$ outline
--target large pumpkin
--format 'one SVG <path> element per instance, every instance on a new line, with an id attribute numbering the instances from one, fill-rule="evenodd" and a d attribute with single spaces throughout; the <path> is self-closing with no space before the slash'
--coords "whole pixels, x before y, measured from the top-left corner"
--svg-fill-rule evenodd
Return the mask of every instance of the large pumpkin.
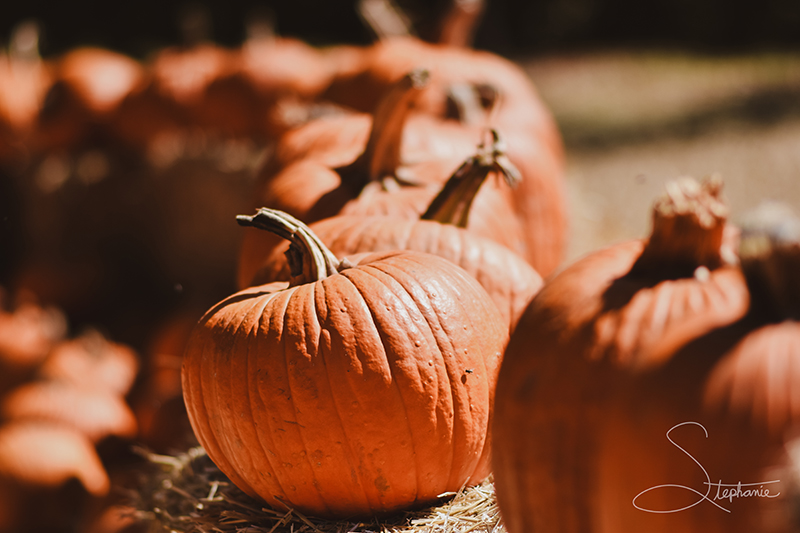
<path id="1" fill-rule="evenodd" d="M 797 319 L 798 230 L 785 262 L 749 258 L 741 254 L 748 282 L 735 264 L 736 256 L 725 253 L 726 208 L 719 202 L 719 184 L 712 181 L 700 188 L 691 182 L 668 185 L 668 196 L 656 205 L 653 233 L 647 242 L 624 243 L 592 254 L 558 274 L 533 300 L 509 343 L 498 383 L 494 467 L 497 495 L 507 528 L 512 533 L 533 531 L 617 533 L 691 531 L 705 532 L 790 531 L 792 475 L 791 466 L 783 440 L 796 433 L 798 420 L 791 393 L 800 353 Z M 771 273 L 782 288 L 775 292 L 794 303 L 785 308 L 769 303 L 759 270 Z M 763 250 L 764 236 L 755 239 L 743 230 L 742 243 Z"/>
<path id="2" fill-rule="evenodd" d="M 369 254 L 340 262 L 299 222 L 275 211 L 262 209 L 254 219 L 243 219 L 293 239 L 294 281 L 254 287 L 237 293 L 212 308 L 197 325 L 185 352 L 182 375 L 184 396 L 193 429 L 215 464 L 241 489 L 277 508 L 291 507 L 310 514 L 333 517 L 379 514 L 431 502 L 441 494 L 482 480 L 489 472 L 489 442 L 487 438 L 496 371 L 508 329 L 485 291 L 464 270 L 437 256 L 408 252 Z"/>

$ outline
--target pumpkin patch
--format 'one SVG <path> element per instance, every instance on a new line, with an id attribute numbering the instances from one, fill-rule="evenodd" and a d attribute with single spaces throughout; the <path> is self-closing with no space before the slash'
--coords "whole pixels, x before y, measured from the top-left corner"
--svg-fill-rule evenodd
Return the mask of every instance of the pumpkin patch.
<path id="1" fill-rule="evenodd" d="M 31 20 L 15 26 L 0 60 L 0 533 L 292 532 L 506 532 L 669 533 L 676 531 L 790 533 L 798 528 L 798 324 L 800 225 L 791 208 L 772 202 L 753 212 L 742 210 L 757 196 L 784 197 L 759 181 L 777 148 L 748 161 L 760 134 L 773 135 L 796 119 L 796 78 L 783 57 L 758 56 L 744 73 L 725 70 L 706 86 L 659 78 L 661 65 L 627 52 L 529 57 L 514 52 L 520 36 L 498 30 L 505 7 L 476 0 L 426 3 L 360 0 L 352 6 L 307 5 L 303 37 L 281 18 L 293 3 L 253 7 L 235 39 L 214 37 L 234 6 L 181 6 L 179 42 L 156 42 L 143 33 L 124 52 L 91 38 L 66 48 L 52 48 L 58 33 Z M 556 2 L 527 8 L 564 36 L 605 10 Z M 721 154 L 702 151 L 710 125 L 717 140 L 739 131 L 739 144 L 726 155 L 734 171 L 725 186 L 714 168 Z M 667 159 L 676 146 L 695 149 L 704 156 L 651 166 L 639 156 L 651 147 Z M 663 194 L 652 203 L 650 229 L 637 234 L 631 222 L 663 184 Z M 629 61 L 640 70 L 612 81 L 599 74 Z M 353 41 L 326 41 L 330 29 L 352 32 Z M 679 92 L 687 90 L 680 117 L 669 110 Z M 708 179 L 663 179 L 694 170 Z M 670 59 L 690 79 L 694 63 Z M 365 38 L 345 28 L 348 10 Z M 490 33 L 478 31 L 481 14 L 487 13 Z M 315 29 L 313 19 L 338 10 Z M 795 181 L 780 177 L 788 194 Z"/>

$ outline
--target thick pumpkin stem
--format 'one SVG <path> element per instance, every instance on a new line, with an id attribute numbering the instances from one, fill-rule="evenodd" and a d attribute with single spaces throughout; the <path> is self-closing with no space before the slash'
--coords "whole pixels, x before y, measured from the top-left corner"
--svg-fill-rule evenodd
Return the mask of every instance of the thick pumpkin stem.
<path id="1" fill-rule="evenodd" d="M 753 300 L 765 304 L 765 308 L 776 312 L 776 318 L 800 320 L 800 220 L 788 206 L 774 202 L 770 202 L 761 205 L 742 220 L 742 231 L 739 251 L 741 266 L 747 280 Z"/>
<path id="2" fill-rule="evenodd" d="M 356 196 L 369 182 L 379 182 L 388 177 L 394 177 L 401 161 L 401 148 L 404 125 L 412 107 L 414 98 L 428 85 L 430 74 L 426 69 L 416 69 L 406 75 L 393 85 L 386 95 L 380 101 L 374 114 L 370 136 L 365 150 L 357 160 L 348 166 L 337 169 L 343 184 L 348 185 Z"/>
<path id="3" fill-rule="evenodd" d="M 337 259 L 315 234 L 303 223 L 285 212 L 267 208 L 260 208 L 254 216 L 239 215 L 235 218 L 241 226 L 248 226 L 269 231 L 291 242 L 286 255 L 291 274 L 290 287 L 322 280 L 346 268 L 345 264 Z"/>
<path id="4" fill-rule="evenodd" d="M 491 140 L 489 144 L 485 142 L 478 146 L 477 153 L 466 160 L 447 181 L 439 193 L 432 201 L 425 213 L 421 216 L 421 220 L 433 220 L 441 223 L 450 224 L 463 228 L 467 227 L 470 208 L 479 190 L 489 173 L 494 172 L 501 174 L 508 185 L 514 188 L 521 180 L 521 174 L 505 154 L 505 144 L 496 130 L 490 130 Z"/>
<path id="5" fill-rule="evenodd" d="M 691 178 L 683 178 L 666 184 L 666 194 L 656 201 L 653 210 L 653 229 L 645 248 L 630 273 L 643 275 L 668 272 L 678 276 L 692 275 L 699 267 L 714 269 L 725 263 L 722 253 L 723 235 L 728 215 L 728 208 L 721 198 L 722 180 L 719 176 L 713 176 L 700 183 Z"/>

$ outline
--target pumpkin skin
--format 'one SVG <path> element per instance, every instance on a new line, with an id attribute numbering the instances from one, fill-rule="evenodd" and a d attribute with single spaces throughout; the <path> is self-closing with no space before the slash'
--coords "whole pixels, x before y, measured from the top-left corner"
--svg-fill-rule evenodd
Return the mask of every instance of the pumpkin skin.
<path id="1" fill-rule="evenodd" d="M 436 500 L 438 494 L 482 481 L 489 472 L 489 443 L 487 439 L 496 371 L 508 331 L 494 304 L 477 282 L 456 265 L 435 256 L 409 252 L 390 252 L 351 257 L 351 267 L 314 282 L 293 285 L 277 283 L 242 290 L 211 309 L 196 326 L 185 352 L 182 374 L 184 397 L 195 434 L 217 466 L 242 490 L 278 508 L 291 507 L 306 513 L 327 517 L 366 516 L 404 509 Z"/>
<path id="2" fill-rule="evenodd" d="M 686 490 L 646 490 L 668 483 L 704 490 L 706 482 L 753 483 L 777 479 L 764 468 L 776 464 L 784 444 L 753 416 L 733 416 L 711 406 L 708 389 L 724 358 L 765 316 L 751 309 L 751 293 L 740 269 L 720 261 L 724 215 L 705 228 L 671 232 L 673 238 L 660 240 L 656 231 L 649 241 L 622 244 L 591 254 L 563 271 L 545 286 L 523 315 L 505 353 L 496 400 L 494 473 L 498 500 L 508 531 L 666 532 L 671 531 L 765 531 L 769 528 L 762 518 L 766 498 L 749 498 L 725 503 L 729 514 L 707 502 L 674 513 L 654 514 L 636 508 L 633 501 L 650 510 L 679 510 L 700 498 Z M 689 263 L 674 259 L 687 249 L 683 257 L 706 257 L 693 277 Z M 672 437 L 685 453 L 671 444 L 666 435 L 674 427 Z M 746 395 L 747 387 L 738 387 L 735 398 Z M 787 487 L 768 486 L 774 493 Z"/>

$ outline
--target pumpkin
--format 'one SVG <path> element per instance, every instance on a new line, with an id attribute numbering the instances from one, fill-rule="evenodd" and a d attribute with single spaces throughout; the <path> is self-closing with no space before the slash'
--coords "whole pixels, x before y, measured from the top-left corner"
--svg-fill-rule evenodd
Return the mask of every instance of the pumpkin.
<path id="1" fill-rule="evenodd" d="M 68 381 L 86 389 L 97 389 L 104 390 L 124 398 L 135 382 L 139 369 L 138 356 L 130 347 L 110 341 L 97 331 L 89 329 L 78 337 L 60 342 L 54 347 L 37 372 L 44 379 Z"/>
<path id="2" fill-rule="evenodd" d="M 54 65 L 55 72 L 53 83 L 48 92 L 32 142 L 34 150 L 41 153 L 73 149 L 82 145 L 89 137 L 98 133 L 123 99 L 141 83 L 144 77 L 144 72 L 140 64 L 132 58 L 106 49 L 85 47 L 71 50 L 58 59 Z"/>
<path id="3" fill-rule="evenodd" d="M 499 130 L 508 144 L 507 154 L 525 177 L 513 199 L 514 208 L 527 228 L 525 249 L 522 253 L 542 276 L 549 276 L 562 261 L 567 229 L 566 200 L 563 188 L 564 160 L 563 144 L 556 123 L 526 73 L 511 61 L 491 53 L 469 49 L 457 35 L 468 35 L 480 15 L 481 2 L 456 2 L 442 21 L 441 43 L 429 43 L 410 36 L 377 30 L 380 40 L 364 51 L 361 67 L 340 72 L 322 98 L 363 111 L 370 111 L 376 104 L 377 98 L 411 68 L 426 68 L 431 74 L 431 82 L 413 98 L 413 106 L 419 112 L 439 117 L 456 118 L 467 124 Z"/>
<path id="4" fill-rule="evenodd" d="M 157 453 L 167 453 L 171 451 L 188 449 L 196 444 L 187 416 L 181 388 L 181 367 L 183 353 L 192 330 L 204 311 L 191 308 L 182 310 L 161 323 L 156 330 L 145 351 L 145 356 L 140 384 L 132 401 L 139 428 L 137 440 Z"/>
<path id="5" fill-rule="evenodd" d="M 43 105 L 46 93 L 52 82 L 52 66 L 41 58 L 38 51 L 39 29 L 35 22 L 20 23 L 13 31 L 8 53 L 0 52 L 0 161 L 20 154 L 20 146 L 13 146 L 21 142 L 27 142 L 35 126 L 38 115 Z"/>
<path id="6" fill-rule="evenodd" d="M 464 132 L 459 130 L 457 140 L 451 142 L 449 136 L 438 141 L 448 146 L 449 156 L 438 157 L 431 154 L 439 148 L 419 148 L 417 160 L 402 168 L 401 145 L 406 134 L 405 124 L 410 112 L 408 100 L 427 83 L 428 75 L 426 71 L 413 71 L 403 78 L 385 96 L 373 118 L 364 114 L 323 117 L 289 133 L 278 145 L 274 156 L 260 172 L 259 187 L 253 207 L 265 206 L 283 211 L 306 222 L 311 222 L 337 214 L 350 201 L 357 198 L 363 193 L 370 196 L 369 202 L 375 201 L 376 197 L 391 195 L 403 186 L 413 184 L 418 188 L 428 187 L 430 196 L 436 193 L 430 185 L 441 183 L 462 158 L 462 146 L 474 145 L 476 141 L 466 142 Z M 250 230 L 245 232 L 239 263 L 247 266 L 259 260 L 251 255 L 280 242 L 278 238 L 264 232 Z M 245 286 L 252 277 L 252 272 L 243 272 L 240 268 L 239 286 Z M 428 141 L 434 141 L 435 136 L 429 136 Z M 381 205 L 391 206 L 391 201 Z"/>
<path id="7" fill-rule="evenodd" d="M 542 285 L 542 278 L 522 257 L 491 239 L 483 236 L 478 229 L 486 228 L 486 234 L 503 232 L 502 224 L 482 226 L 472 232 L 467 230 L 471 206 L 479 187 L 490 170 L 508 174 L 511 181 L 515 181 L 514 169 L 496 152 L 485 157 L 478 156 L 471 158 L 451 177 L 420 218 L 401 218 L 390 216 L 337 215 L 314 223 L 308 226 L 336 256 L 345 256 L 359 253 L 398 250 L 412 250 L 439 255 L 457 264 L 478 280 L 490 295 L 512 330 L 523 310 Z M 250 285 L 258 285 L 278 280 L 287 281 L 291 278 L 285 254 L 290 246 L 287 242 L 263 254 L 265 258 Z"/>
<path id="8" fill-rule="evenodd" d="M 466 89 L 475 96 L 485 109 L 476 115 L 480 126 L 496 128 L 510 136 L 512 130 L 543 146 L 556 160 L 560 166 L 563 162 L 563 146 L 557 126 L 549 111 L 540 99 L 532 82 L 517 65 L 493 53 L 434 43 L 428 43 L 412 37 L 395 36 L 380 40 L 364 51 L 361 67 L 343 72 L 335 78 L 321 98 L 362 111 L 371 111 L 377 104 L 379 96 L 410 70 L 423 67 L 431 72 L 431 84 L 414 98 L 414 108 L 441 117 L 449 116 L 448 109 L 452 109 L 453 98 L 460 99 L 458 92 Z"/>
<path id="9" fill-rule="evenodd" d="M 0 528 L 5 531 L 26 531 L 40 527 L 44 530 L 53 530 L 77 519 L 78 509 L 82 509 L 86 496 L 103 497 L 110 491 L 110 480 L 91 442 L 76 429 L 35 421 L 19 421 L 0 425 Z M 68 482 L 77 479 L 80 487 L 70 486 Z"/>
<path id="10" fill-rule="evenodd" d="M 508 345 L 499 379 L 493 432 L 495 481 L 499 505 L 509 531 L 667 532 L 672 531 L 789 531 L 788 501 L 790 484 L 785 440 L 798 428 L 789 393 L 800 339 L 797 335 L 798 232 L 778 254 L 763 233 L 742 229 L 740 253 L 744 275 L 737 265 L 726 230 L 727 208 L 719 201 L 720 181 L 711 179 L 701 186 L 691 180 L 668 184 L 668 194 L 654 208 L 653 232 L 647 242 L 624 243 L 588 255 L 551 280 L 528 307 Z M 766 271 L 779 291 L 767 291 Z M 733 496 L 739 482 L 749 494 Z M 777 305 L 774 295 L 791 304 L 788 308 Z"/>
<path id="11" fill-rule="evenodd" d="M 523 229 L 514 214 L 508 210 L 510 192 L 496 182 L 482 187 L 488 175 L 494 173 L 502 176 L 509 187 L 516 187 L 521 178 L 516 168 L 506 158 L 501 141 L 496 132 L 492 132 L 492 141 L 489 145 L 481 144 L 476 153 L 467 158 L 442 187 L 436 196 L 426 187 L 400 187 L 394 186 L 383 189 L 374 182 L 364 188 L 358 197 L 344 204 L 339 211 L 340 215 L 361 216 L 379 216 L 388 215 L 411 220 L 438 216 L 442 221 L 457 224 L 474 232 L 478 235 L 495 240 L 513 250 L 521 248 L 524 240 Z M 257 272 L 263 261 L 281 242 L 277 237 L 244 238 L 239 262 L 239 279 L 240 289 L 253 284 Z M 476 207 L 472 209 L 478 190 L 489 189 L 481 195 Z M 313 214 L 307 214 L 307 218 L 312 221 L 320 218 Z"/>
<path id="12" fill-rule="evenodd" d="M 43 380 L 30 382 L 19 386 L 7 393 L 0 403 L 0 418 L 6 420 L 40 420 L 77 429 L 91 441 L 97 443 L 110 436 L 125 438 L 132 438 L 136 433 L 136 419 L 122 397 L 102 388 L 86 388 L 73 383 L 54 380 Z"/>
<path id="13" fill-rule="evenodd" d="M 42 307 L 32 299 L 23 296 L 13 310 L 0 309 L 0 393 L 31 375 L 48 355 L 55 344 L 61 340 L 66 333 L 67 325 L 63 313 L 54 307 Z"/>
<path id="14" fill-rule="evenodd" d="M 293 242 L 292 280 L 250 288 L 227 298 L 208 311 L 195 328 L 184 355 L 182 375 L 184 397 L 194 432 L 216 465 L 241 489 L 277 508 L 289 507 L 323 517 L 366 516 L 385 513 L 431 502 L 441 494 L 480 481 L 489 474 L 488 424 L 491 418 L 495 371 L 507 336 L 507 325 L 483 288 L 463 270 L 444 259 L 427 254 L 397 251 L 336 259 L 302 223 L 283 213 L 261 208 L 255 217 L 239 217 L 240 222 L 275 231 Z"/>

